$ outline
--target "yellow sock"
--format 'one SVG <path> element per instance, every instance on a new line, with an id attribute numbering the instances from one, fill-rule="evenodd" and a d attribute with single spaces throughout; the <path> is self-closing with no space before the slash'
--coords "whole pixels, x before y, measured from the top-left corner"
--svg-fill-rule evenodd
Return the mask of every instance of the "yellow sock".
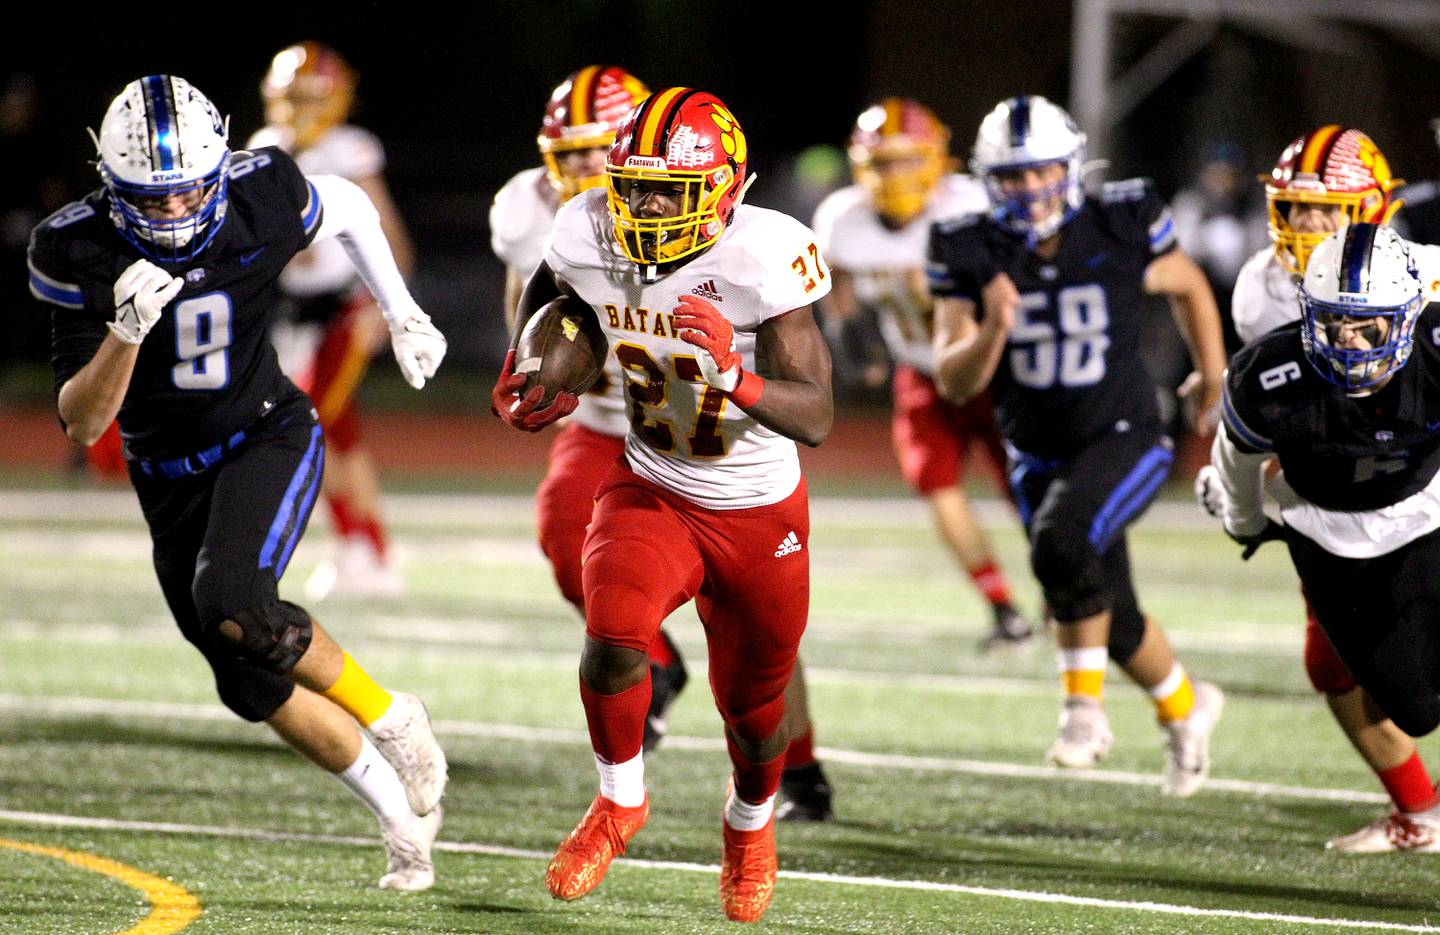
<path id="1" fill-rule="evenodd" d="M 1101 700 L 1108 657 L 1106 647 L 1086 647 L 1081 648 L 1057 650 L 1057 664 L 1060 671 L 1064 693 L 1068 696 L 1080 695 L 1090 697 L 1097 701 Z"/>
<path id="2" fill-rule="evenodd" d="M 1162 724 L 1184 719 L 1190 714 L 1195 702 L 1193 682 L 1177 661 L 1168 676 L 1159 683 L 1147 689 L 1156 707 L 1157 718 Z"/>
<path id="3" fill-rule="evenodd" d="M 334 684 L 322 694 L 343 709 L 358 721 L 361 726 L 367 727 L 384 714 L 391 704 L 392 696 L 371 678 L 346 651 L 341 674 Z"/>

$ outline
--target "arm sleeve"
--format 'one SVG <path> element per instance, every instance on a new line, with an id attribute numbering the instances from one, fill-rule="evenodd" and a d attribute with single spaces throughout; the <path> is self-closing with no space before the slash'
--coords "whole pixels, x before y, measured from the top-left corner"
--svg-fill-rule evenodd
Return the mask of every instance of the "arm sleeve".
<path id="1" fill-rule="evenodd" d="M 1268 521 L 1262 509 L 1263 469 L 1267 455 L 1244 451 L 1231 440 L 1228 427 L 1223 427 L 1216 434 L 1212 445 L 1211 462 L 1217 470 L 1225 496 L 1221 519 L 1227 532 L 1238 537 L 1257 535 L 1265 529 Z"/>
<path id="2" fill-rule="evenodd" d="M 392 330 L 398 329 L 418 311 L 418 306 L 409 292 L 380 225 L 378 212 L 364 191 L 352 182 L 337 176 L 319 175 L 305 178 L 324 206 L 323 219 L 315 236 L 316 240 L 338 238 L 365 285 L 380 306 Z"/>

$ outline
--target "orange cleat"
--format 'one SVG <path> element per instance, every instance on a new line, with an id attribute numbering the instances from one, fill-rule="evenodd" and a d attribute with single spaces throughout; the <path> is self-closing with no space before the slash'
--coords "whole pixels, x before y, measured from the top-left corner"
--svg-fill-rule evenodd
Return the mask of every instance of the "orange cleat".
<path id="1" fill-rule="evenodd" d="M 725 915 L 732 921 L 755 922 L 761 919 L 772 899 L 778 870 L 778 863 L 774 839 L 774 817 L 757 831 L 736 831 L 722 820 L 724 847 L 720 876 L 720 894 Z"/>
<path id="2" fill-rule="evenodd" d="M 583 897 L 599 885 L 614 857 L 624 854 L 627 842 L 642 828 L 649 815 L 648 794 L 642 806 L 630 808 L 620 806 L 598 794 L 574 830 L 559 847 L 546 869 L 545 882 L 552 895 L 556 898 L 569 901 Z"/>

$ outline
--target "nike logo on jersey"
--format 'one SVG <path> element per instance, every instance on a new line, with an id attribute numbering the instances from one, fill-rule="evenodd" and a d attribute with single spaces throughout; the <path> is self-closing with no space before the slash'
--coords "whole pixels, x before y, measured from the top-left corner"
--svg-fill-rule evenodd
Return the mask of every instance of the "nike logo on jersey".
<path id="1" fill-rule="evenodd" d="M 714 280 L 709 280 L 697 286 L 692 290 L 692 294 L 714 301 L 723 301 L 723 297 L 718 292 Z"/>
<path id="2" fill-rule="evenodd" d="M 802 546 L 799 542 L 795 532 L 792 529 L 781 542 L 774 553 L 775 557 L 779 558 L 802 550 Z"/>
<path id="3" fill-rule="evenodd" d="M 249 266 L 259 255 L 265 251 L 266 247 L 262 247 L 240 256 L 240 264 L 243 266 Z"/>
<path id="4" fill-rule="evenodd" d="M 1089 258 L 1084 261 L 1084 265 L 1090 269 L 1094 269 L 1100 266 L 1110 255 L 1110 251 L 1102 251 Z"/>
<path id="5" fill-rule="evenodd" d="M 1435 431 L 1440 428 L 1440 420 L 1433 422 L 1426 422 L 1426 430 L 1431 432 Z"/>

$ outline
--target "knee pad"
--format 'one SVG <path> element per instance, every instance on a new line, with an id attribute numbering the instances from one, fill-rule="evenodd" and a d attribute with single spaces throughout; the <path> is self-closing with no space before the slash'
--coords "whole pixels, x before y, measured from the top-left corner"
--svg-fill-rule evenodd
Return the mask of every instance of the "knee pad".
<path id="1" fill-rule="evenodd" d="M 234 713 L 249 722 L 256 723 L 267 720 L 290 698 L 295 686 L 293 682 L 283 676 L 249 667 L 223 669 L 216 665 L 214 673 L 217 693 L 222 704 Z"/>
<path id="2" fill-rule="evenodd" d="M 635 650 L 645 654 L 667 612 L 655 602 L 652 596 L 637 588 L 624 584 L 604 584 L 590 587 L 585 599 L 586 635 L 595 642 Z"/>
<path id="3" fill-rule="evenodd" d="M 1074 622 L 1107 610 L 1110 605 L 1100 561 L 1083 534 L 1077 533 L 1069 535 L 1062 529 L 1052 527 L 1040 530 L 1035 535 L 1031 550 L 1031 567 L 1041 586 L 1050 611 L 1058 622 Z"/>
<path id="4" fill-rule="evenodd" d="M 1357 684 L 1354 678 L 1317 622 L 1312 619 L 1307 624 L 1304 649 L 1304 661 L 1306 673 L 1315 690 L 1326 695 L 1343 695 L 1354 689 Z"/>
<path id="5" fill-rule="evenodd" d="M 1432 732 L 1440 723 L 1440 697 L 1429 694 L 1424 695 L 1398 698 L 1392 696 L 1386 697 L 1383 702 L 1379 698 L 1375 699 L 1386 715 L 1405 733 L 1414 738 L 1422 737 Z"/>
<path id="6" fill-rule="evenodd" d="M 238 648 L 242 656 L 264 671 L 282 675 L 288 674 L 309 647 L 313 633 L 313 621 L 305 610 L 290 602 L 278 600 L 232 613 L 219 626 L 220 635 Z"/>
<path id="7" fill-rule="evenodd" d="M 1140 647 L 1146 629 L 1146 621 L 1139 608 L 1133 605 L 1116 606 L 1112 610 L 1107 647 L 1109 657 L 1120 666 L 1128 663 Z"/>
<path id="8" fill-rule="evenodd" d="M 770 700 L 743 712 L 721 711 L 722 718 L 733 734 L 749 745 L 758 746 L 773 735 L 779 728 L 785 709 L 783 691 Z"/>

